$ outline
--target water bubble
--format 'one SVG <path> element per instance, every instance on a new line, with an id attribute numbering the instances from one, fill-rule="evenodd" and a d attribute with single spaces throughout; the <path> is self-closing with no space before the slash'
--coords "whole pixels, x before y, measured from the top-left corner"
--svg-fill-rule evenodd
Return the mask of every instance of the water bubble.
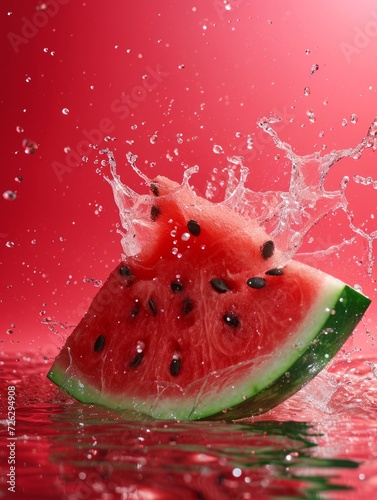
<path id="1" fill-rule="evenodd" d="M 305 96 L 309 96 L 311 92 L 310 87 L 306 86 L 305 88 L 304 86 L 304 94 Z"/>
<path id="2" fill-rule="evenodd" d="M 242 470 L 239 468 L 237 467 L 232 470 L 232 475 L 235 477 L 240 477 L 242 474 Z"/>
<path id="3" fill-rule="evenodd" d="M 7 191 L 3 192 L 3 198 L 8 201 L 13 201 L 17 197 L 16 193 L 10 190 L 5 190 Z"/>
<path id="4" fill-rule="evenodd" d="M 213 152 L 217 154 L 222 154 L 224 153 L 223 148 L 219 145 L 214 145 L 213 148 Z"/>
<path id="5" fill-rule="evenodd" d="M 352 124 L 356 124 L 358 120 L 358 116 L 355 114 L 351 114 L 350 120 Z"/>

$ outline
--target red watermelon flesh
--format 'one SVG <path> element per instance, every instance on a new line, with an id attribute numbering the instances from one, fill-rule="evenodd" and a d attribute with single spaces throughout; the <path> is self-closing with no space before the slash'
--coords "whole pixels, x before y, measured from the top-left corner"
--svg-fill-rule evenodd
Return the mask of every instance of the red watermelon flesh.
<path id="1" fill-rule="evenodd" d="M 287 262 L 266 233 L 254 220 L 241 216 L 224 204 L 214 204 L 196 195 L 186 181 L 181 185 L 159 176 L 151 186 L 152 195 L 139 196 L 129 210 L 128 232 L 123 239 L 129 250 L 123 261 L 116 267 L 93 301 L 87 313 L 66 342 L 48 375 L 50 379 L 80 401 L 101 404 L 118 409 L 133 410 L 153 417 L 170 419 L 239 418 L 264 412 L 275 406 L 298 390 L 318 373 L 336 353 L 354 329 L 370 302 L 367 298 L 329 275 L 293 260 Z"/>

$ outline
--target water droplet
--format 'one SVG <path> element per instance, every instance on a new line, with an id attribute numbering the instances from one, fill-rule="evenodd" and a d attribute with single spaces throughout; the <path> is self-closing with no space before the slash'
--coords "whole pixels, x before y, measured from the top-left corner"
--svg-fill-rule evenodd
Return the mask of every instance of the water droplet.
<path id="1" fill-rule="evenodd" d="M 313 64 L 311 67 L 311 71 L 310 76 L 311 76 L 318 71 L 319 67 L 319 65 L 317 64 Z"/>
<path id="2" fill-rule="evenodd" d="M 69 113 L 69 109 L 68 108 L 64 108 L 63 107 L 62 112 L 64 115 L 68 115 Z"/>
<path id="3" fill-rule="evenodd" d="M 16 176 L 15 179 L 15 181 L 19 183 L 23 181 L 23 177 L 21 176 Z"/>
<path id="4" fill-rule="evenodd" d="M 191 236 L 190 233 L 185 232 L 185 234 L 184 232 L 181 236 L 182 241 L 187 241 L 189 240 Z"/>
<path id="5" fill-rule="evenodd" d="M 37 243 L 37 241 L 38 240 L 35 239 L 31 240 L 31 244 L 33 244 L 33 245 Z"/>
<path id="6" fill-rule="evenodd" d="M 219 145 L 214 145 L 213 148 L 213 152 L 217 154 L 222 154 L 224 153 L 223 148 Z"/>
<path id="7" fill-rule="evenodd" d="M 25 154 L 34 154 L 36 150 L 37 148 L 38 150 L 38 146 L 35 141 L 27 139 L 25 139 L 22 141 L 22 145 L 24 149 Z"/>
<path id="8" fill-rule="evenodd" d="M 179 65 L 178 64 L 178 69 L 180 69 L 180 70 L 185 68 L 185 65 L 183 64 Z"/>
<path id="9" fill-rule="evenodd" d="M 247 139 L 247 149 L 249 150 L 253 149 L 253 138 L 249 136 Z"/>
<path id="10" fill-rule="evenodd" d="M 319 133 L 319 137 L 322 137 L 320 138 L 324 137 L 325 133 L 324 131 L 320 131 Z"/>
<path id="11" fill-rule="evenodd" d="M 358 120 L 358 116 L 355 114 L 351 114 L 350 120 L 352 124 L 356 124 Z"/>
<path id="12" fill-rule="evenodd" d="M 157 142 L 158 138 L 157 132 L 150 137 L 150 142 L 151 144 L 155 144 Z"/>
<path id="13" fill-rule="evenodd" d="M 5 245 L 5 246 L 9 248 L 13 248 L 15 244 L 13 241 L 7 241 Z"/>
<path id="14" fill-rule="evenodd" d="M 313 110 L 307 110 L 307 112 L 306 113 L 309 118 L 310 123 L 315 123 L 316 119 L 316 118 L 315 114 Z"/>
<path id="15" fill-rule="evenodd" d="M 304 88 L 304 94 L 305 96 L 309 96 L 311 91 L 310 89 L 311 88 L 307 86 L 305 87 Z"/>
<path id="16" fill-rule="evenodd" d="M 323 105 L 328 105 L 328 98 L 325 98 L 323 101 Z"/>
<path id="17" fill-rule="evenodd" d="M 23 133 L 24 131 L 24 130 L 21 126 L 17 126 L 16 129 L 17 132 L 19 133 Z"/>
<path id="18" fill-rule="evenodd" d="M 64 147 L 63 151 L 65 152 L 63 153 L 68 153 L 72 150 L 71 149 L 69 146 L 65 146 L 67 147 Z"/>
<path id="19" fill-rule="evenodd" d="M 131 126 L 131 128 L 132 130 L 136 130 L 137 129 L 137 125 L 135 124 Z"/>
<path id="20" fill-rule="evenodd" d="M 362 289 L 361 285 L 357 284 L 355 284 L 354 287 L 355 290 L 361 293 L 362 293 Z"/>
<path id="21" fill-rule="evenodd" d="M 346 118 L 343 118 L 342 121 L 341 125 L 344 127 L 345 126 L 347 126 L 348 122 Z"/>
<path id="22" fill-rule="evenodd" d="M 3 192 L 3 198 L 8 201 L 13 201 L 17 197 L 16 193 L 10 190 L 5 190 L 7 191 Z"/>
<path id="23" fill-rule="evenodd" d="M 83 162 L 88 162 L 88 156 L 83 156 L 82 159 Z"/>
<path id="24" fill-rule="evenodd" d="M 306 55 L 309 55 L 311 51 L 309 50 L 311 49 L 306 49 L 305 52 Z"/>
<path id="25" fill-rule="evenodd" d="M 28 78 L 27 76 L 25 80 L 28 84 L 31 80 L 31 77 L 28 76 Z"/>
<path id="26" fill-rule="evenodd" d="M 10 335 L 11 334 L 13 334 L 13 330 L 11 329 L 9 329 L 5 332 Z"/>

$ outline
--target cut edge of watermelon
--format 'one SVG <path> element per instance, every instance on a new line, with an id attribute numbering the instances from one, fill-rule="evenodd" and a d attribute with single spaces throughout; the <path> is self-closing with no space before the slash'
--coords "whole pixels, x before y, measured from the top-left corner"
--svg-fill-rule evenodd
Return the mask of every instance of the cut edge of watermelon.
<path id="1" fill-rule="evenodd" d="M 297 331 L 292 334 L 291 341 L 286 343 L 276 357 L 276 353 L 256 359 L 246 361 L 217 372 L 213 372 L 201 379 L 197 380 L 184 389 L 176 384 L 168 384 L 161 387 L 156 398 L 150 399 L 125 398 L 121 395 L 105 394 L 94 386 L 71 364 L 69 348 L 65 348 L 48 373 L 48 378 L 76 399 L 85 403 L 100 404 L 118 410 L 134 411 L 160 419 L 191 420 L 205 419 L 230 420 L 254 416 L 266 412 L 291 396 L 318 374 L 334 356 L 349 337 L 370 303 L 370 299 L 336 279 L 327 276 L 318 298 Z"/>

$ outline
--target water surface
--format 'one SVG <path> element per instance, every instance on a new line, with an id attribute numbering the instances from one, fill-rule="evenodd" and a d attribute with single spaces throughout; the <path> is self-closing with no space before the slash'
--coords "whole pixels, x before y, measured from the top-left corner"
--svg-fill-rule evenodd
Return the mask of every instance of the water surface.
<path id="1" fill-rule="evenodd" d="M 1 498 L 78 500 L 83 499 L 260 499 L 320 498 L 343 499 L 373 498 L 377 489 L 377 421 L 375 417 L 376 365 L 373 361 L 355 360 L 346 367 L 342 361 L 337 362 L 294 397 L 273 411 L 257 419 L 231 423 L 221 422 L 180 422 L 144 420 L 98 407 L 78 403 L 63 395 L 45 377 L 51 361 L 42 361 L 35 355 L 13 357 L 3 354 L 1 358 L 1 391 L 5 398 L 8 385 L 16 386 L 16 493 L 9 493 L 5 481 L 9 469 L 6 444 L 10 442 L 6 422 L 2 419 L 1 436 Z"/>

